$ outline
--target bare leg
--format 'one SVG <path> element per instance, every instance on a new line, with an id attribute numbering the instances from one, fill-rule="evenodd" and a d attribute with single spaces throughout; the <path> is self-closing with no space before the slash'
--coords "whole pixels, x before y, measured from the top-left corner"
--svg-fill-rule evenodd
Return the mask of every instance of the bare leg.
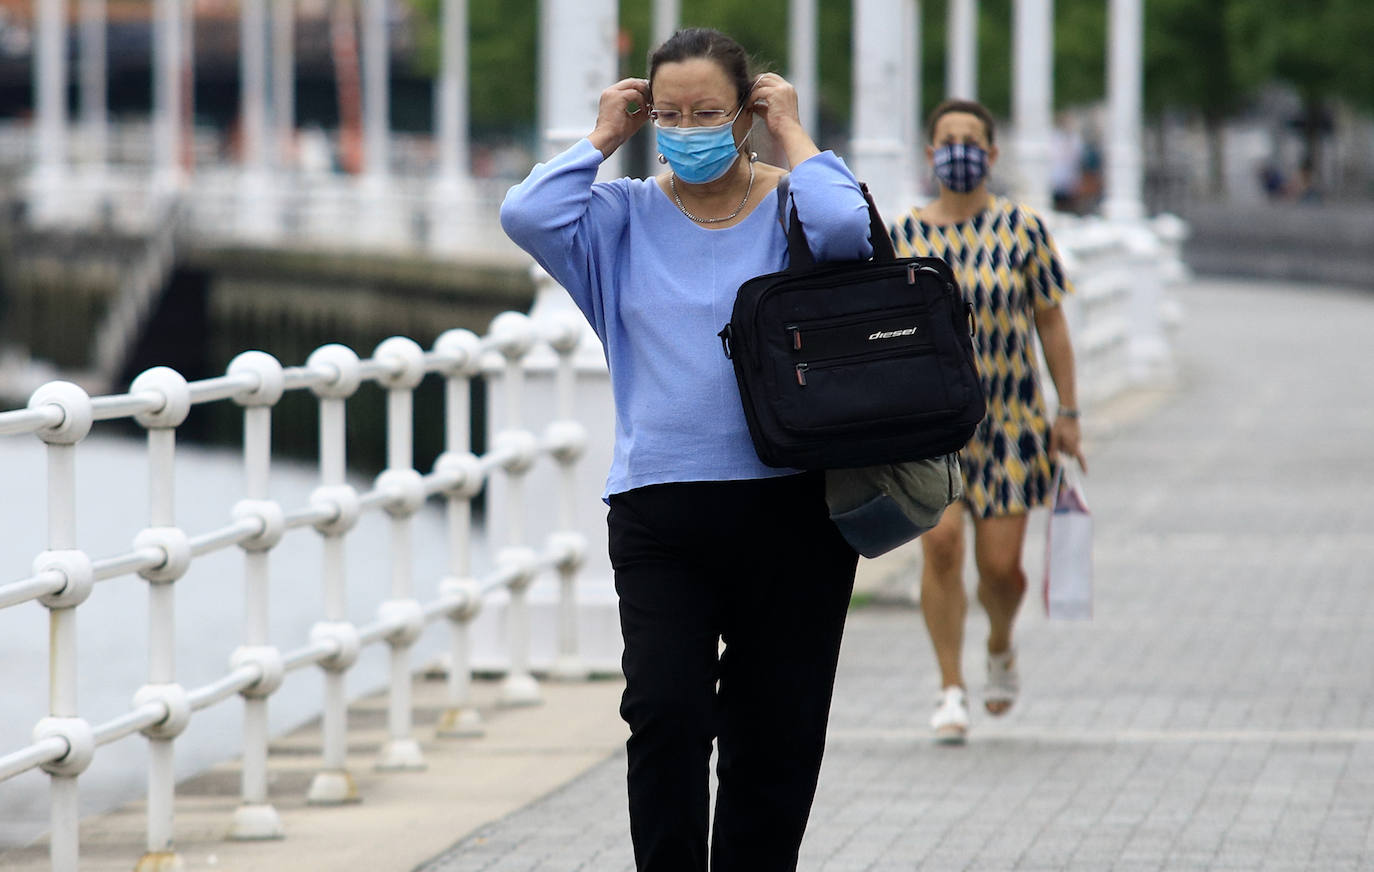
<path id="1" fill-rule="evenodd" d="M 975 558 L 979 575 L 978 598 L 988 616 L 990 626 L 987 649 L 990 654 L 1000 654 L 1011 650 L 1013 624 L 1028 585 L 1021 564 L 1021 555 L 1028 515 L 1021 514 L 974 520 L 975 542 Z M 1000 714 L 1010 708 L 1011 703 L 988 701 L 989 712 Z"/>
<path id="2" fill-rule="evenodd" d="M 961 502 L 948 508 L 936 528 L 921 536 L 924 556 L 921 583 L 921 609 L 935 653 L 941 676 L 941 688 L 964 686 L 961 668 L 961 655 L 967 599 L 963 583 L 964 537 L 964 508 Z"/>

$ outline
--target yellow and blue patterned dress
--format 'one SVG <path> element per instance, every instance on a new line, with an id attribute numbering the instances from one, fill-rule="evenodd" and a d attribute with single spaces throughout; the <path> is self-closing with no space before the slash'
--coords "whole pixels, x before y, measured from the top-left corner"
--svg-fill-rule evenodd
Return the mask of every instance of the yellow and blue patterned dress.
<path id="1" fill-rule="evenodd" d="M 988 208 L 964 222 L 940 226 L 926 223 L 916 209 L 890 229 L 899 256 L 937 256 L 950 263 L 965 297 L 972 305 L 976 321 L 975 352 L 987 403 L 987 414 L 960 455 L 965 481 L 964 498 L 977 518 L 985 518 L 1023 513 L 1048 501 L 1053 469 L 1048 449 L 1050 425 L 1039 383 L 1033 319 L 1037 310 L 1057 305 L 1071 289 L 1057 251 L 1039 215 L 1034 210 L 995 196 Z"/>

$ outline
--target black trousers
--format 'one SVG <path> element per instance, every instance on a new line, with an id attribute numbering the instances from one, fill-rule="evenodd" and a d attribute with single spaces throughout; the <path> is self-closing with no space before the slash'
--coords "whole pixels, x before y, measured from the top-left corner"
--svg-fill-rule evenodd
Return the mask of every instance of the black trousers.
<path id="1" fill-rule="evenodd" d="M 818 779 L 837 660 L 858 557 L 827 518 L 821 473 L 807 473 L 774 479 L 653 485 L 611 497 L 608 535 L 624 639 L 623 668 L 627 683 L 620 711 L 632 731 L 627 745 L 629 809 L 636 864 L 640 872 L 704 872 L 707 868 L 709 764 L 713 738 L 718 741 L 717 796 L 710 855 L 713 872 L 770 872 L 794 869 Z"/>

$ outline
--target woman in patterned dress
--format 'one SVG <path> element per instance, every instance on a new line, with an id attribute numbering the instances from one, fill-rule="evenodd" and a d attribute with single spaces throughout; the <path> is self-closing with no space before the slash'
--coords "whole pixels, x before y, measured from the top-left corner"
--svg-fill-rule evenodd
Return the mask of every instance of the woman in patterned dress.
<path id="1" fill-rule="evenodd" d="M 1029 509 L 1048 502 L 1055 457 L 1062 452 L 1083 463 L 1071 339 L 1060 301 L 1071 289 L 1048 231 L 1036 211 L 988 192 L 986 176 L 997 155 L 994 120 L 984 106 L 973 101 L 949 100 L 937 106 L 928 119 L 926 153 L 940 187 L 937 199 L 911 213 L 891 229 L 901 255 L 935 255 L 950 263 L 975 314 L 978 363 L 987 401 L 987 415 L 960 456 L 965 478 L 963 503 L 972 519 L 979 599 L 988 616 L 986 710 L 995 716 L 1005 713 L 1015 701 L 1019 685 L 1012 635 L 1013 623 L 1027 586 L 1020 559 Z M 941 672 L 941 693 L 931 724 L 937 742 L 963 743 L 969 724 L 967 696 L 960 662 L 967 602 L 962 576 L 965 527 L 964 512 L 947 510 L 940 524 L 922 537 L 924 560 L 921 583 L 922 610 Z M 1048 418 L 1038 380 L 1033 332 L 1038 335 L 1059 401 L 1053 422 Z"/>

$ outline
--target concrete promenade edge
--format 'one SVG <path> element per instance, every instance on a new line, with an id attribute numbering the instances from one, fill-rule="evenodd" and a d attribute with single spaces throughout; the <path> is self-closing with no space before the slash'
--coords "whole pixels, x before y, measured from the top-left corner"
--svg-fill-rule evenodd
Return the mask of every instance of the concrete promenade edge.
<path id="1" fill-rule="evenodd" d="M 1090 413 L 1088 493 L 1095 516 L 1096 609 L 1092 622 L 1047 622 L 1038 598 L 1045 513 L 1033 513 L 1025 552 L 1030 591 L 1017 630 L 1024 693 L 1009 716 L 994 720 L 977 707 L 968 746 L 934 747 L 926 726 L 938 682 L 925 630 L 911 596 L 918 548 L 864 564 L 860 588 L 873 604 L 852 611 L 842 654 L 826 760 L 799 868 L 808 872 L 947 870 L 1374 870 L 1374 570 L 1374 360 L 1366 351 L 1374 321 L 1374 295 L 1329 288 L 1206 280 L 1182 289 L 1177 382 L 1168 392 L 1140 392 Z M 488 732 L 477 739 L 434 739 L 433 726 L 442 709 L 442 682 L 418 679 L 415 728 L 429 771 L 378 774 L 371 765 L 386 737 L 384 697 L 364 698 L 350 712 L 350 763 L 364 801 L 332 809 L 307 806 L 303 796 L 319 761 L 318 724 L 272 742 L 271 794 L 288 836 L 268 843 L 223 840 L 239 795 L 236 761 L 216 767 L 178 786 L 176 844 L 187 870 L 433 872 L 631 872 L 618 680 L 545 684 L 542 706 L 502 710 L 488 681 L 476 687 Z M 82 871 L 131 870 L 143 850 L 144 807 L 139 803 L 82 822 Z M 977 706 L 986 622 L 973 603 L 965 643 L 966 678 Z M 46 848 L 0 850 L 0 868 L 24 872 L 49 869 Z"/>

